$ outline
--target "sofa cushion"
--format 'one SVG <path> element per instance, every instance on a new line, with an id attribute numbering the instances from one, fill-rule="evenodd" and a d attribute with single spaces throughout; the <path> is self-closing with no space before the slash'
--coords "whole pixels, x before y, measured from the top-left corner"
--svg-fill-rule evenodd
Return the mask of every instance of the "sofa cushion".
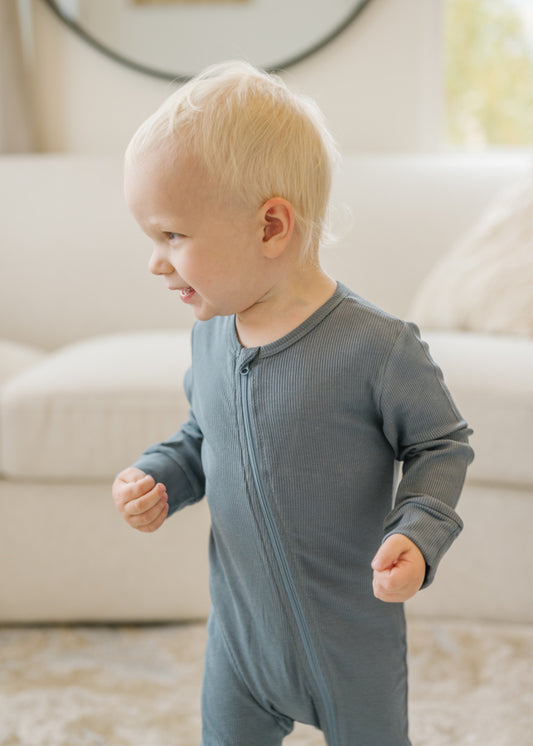
<path id="1" fill-rule="evenodd" d="M 2 471 L 8 477 L 38 479 L 108 479 L 133 461 L 146 446 L 169 435 L 186 419 L 188 407 L 183 391 L 183 377 L 190 361 L 189 335 L 186 331 L 113 335 L 91 339 L 62 349 L 28 368 L 5 385 L 0 402 L 2 454 Z M 433 356 L 442 369 L 457 405 L 474 430 L 472 443 L 477 455 L 468 473 L 471 480 L 516 485 L 533 485 L 533 462 L 530 455 L 531 425 L 533 418 L 533 343 L 527 339 L 460 332 L 429 332 L 424 334 Z"/>
<path id="2" fill-rule="evenodd" d="M 19 373 L 41 360 L 45 354 L 43 351 L 31 346 L 8 340 L 0 339 L 0 386 Z"/>
<path id="3" fill-rule="evenodd" d="M 460 410 L 474 431 L 471 443 L 477 455 L 469 471 L 469 479 L 476 482 L 505 484 L 517 486 L 533 486 L 533 460 L 531 456 L 531 424 L 533 420 L 533 342 L 526 338 L 464 332 L 435 332 L 423 333 L 433 357 L 443 370 L 445 379 Z"/>
<path id="4" fill-rule="evenodd" d="M 5 383 L 28 368 L 40 361 L 46 355 L 43 351 L 31 346 L 15 342 L 10 340 L 0 339 L 0 387 L 3 387 Z M 0 440 L 0 451 L 3 447 L 3 442 Z"/>
<path id="5" fill-rule="evenodd" d="M 97 337 L 60 349 L 8 382 L 3 389 L 0 406 L 2 452 L 1 469 L 6 477 L 42 479 L 88 479 L 109 478 L 133 462 L 146 446 L 169 435 L 186 419 L 188 407 L 182 388 L 183 376 L 190 363 L 189 331 L 171 332 L 143 332 Z"/>
<path id="6" fill-rule="evenodd" d="M 507 190 L 488 208 L 478 223 L 431 272 L 419 289 L 408 314 L 427 329 L 458 329 L 479 332 L 490 332 L 533 336 L 533 172 Z"/>

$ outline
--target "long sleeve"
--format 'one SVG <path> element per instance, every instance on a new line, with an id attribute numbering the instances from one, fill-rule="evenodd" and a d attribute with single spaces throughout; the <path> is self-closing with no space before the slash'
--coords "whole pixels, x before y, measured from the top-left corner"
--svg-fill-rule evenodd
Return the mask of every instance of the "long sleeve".
<path id="1" fill-rule="evenodd" d="M 169 516 L 176 511 L 186 506 L 199 501 L 204 496 L 205 488 L 205 478 L 201 458 L 203 435 L 191 408 L 189 415 L 189 420 L 175 433 L 168 439 L 147 448 L 133 466 L 154 477 L 156 481 L 165 484 L 169 498 Z M 189 402 L 191 402 L 192 380 L 192 373 L 190 368 L 185 377 L 185 389 Z"/>
<path id="2" fill-rule="evenodd" d="M 473 451 L 467 442 L 471 431 L 457 409 L 444 383 L 441 371 L 432 360 L 426 344 L 420 340 L 417 327 L 406 323 L 388 359 L 381 381 L 381 409 L 383 420 L 383 429 L 397 460 L 403 463 L 402 476 L 398 486 L 394 507 L 385 520 L 385 537 L 393 533 L 403 533 L 418 546 L 426 559 L 427 571 L 424 587 L 432 583 L 439 561 L 462 529 L 462 522 L 455 510 L 463 485 L 467 468 L 473 458 Z"/>

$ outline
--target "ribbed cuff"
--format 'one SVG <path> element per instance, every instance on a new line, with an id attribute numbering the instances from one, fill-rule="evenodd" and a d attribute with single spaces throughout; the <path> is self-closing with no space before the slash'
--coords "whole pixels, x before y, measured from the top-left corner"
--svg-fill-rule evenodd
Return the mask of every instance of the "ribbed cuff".
<path id="1" fill-rule="evenodd" d="M 438 565 L 444 555 L 463 528 L 463 522 L 455 511 L 447 505 L 436 499 L 428 496 L 418 496 L 403 500 L 389 515 L 385 523 L 385 535 L 384 540 L 393 534 L 401 534 L 407 536 L 421 551 L 425 559 L 427 568 L 426 575 L 422 588 L 429 586 L 434 579 Z"/>

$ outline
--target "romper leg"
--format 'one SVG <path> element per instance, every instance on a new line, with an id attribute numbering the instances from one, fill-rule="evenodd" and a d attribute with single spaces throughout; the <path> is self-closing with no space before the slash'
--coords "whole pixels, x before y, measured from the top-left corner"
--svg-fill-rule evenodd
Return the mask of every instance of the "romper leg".
<path id="1" fill-rule="evenodd" d="M 293 729 L 293 721 L 277 713 L 268 711 L 254 699 L 236 669 L 218 627 L 214 613 L 211 612 L 208 625 L 208 633 L 202 694 L 202 746 L 280 746 L 283 740 Z"/>
<path id="2" fill-rule="evenodd" d="M 407 700 L 408 691 L 405 628 L 402 608 L 391 604 L 388 613 L 394 624 L 382 624 L 376 614 L 374 624 L 358 625 L 356 636 L 343 648 L 341 639 L 335 657 L 337 678 L 331 684 L 336 716 L 336 738 L 329 732 L 324 722 L 324 729 L 328 745 L 345 746 L 409 746 Z M 374 617 L 369 616 L 370 623 Z"/>

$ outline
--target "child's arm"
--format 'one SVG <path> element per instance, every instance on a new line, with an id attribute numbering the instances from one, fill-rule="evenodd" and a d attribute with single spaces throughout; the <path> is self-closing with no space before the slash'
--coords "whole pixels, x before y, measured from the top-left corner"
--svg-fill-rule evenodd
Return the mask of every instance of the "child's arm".
<path id="1" fill-rule="evenodd" d="M 136 468 L 130 467 L 121 472 L 115 480 L 112 489 L 112 493 L 115 504 L 120 513 L 129 525 L 143 532 L 152 532 L 158 529 L 166 519 L 169 510 L 168 497 L 165 486 L 160 483 L 156 484 L 153 477 Z"/>
<path id="2" fill-rule="evenodd" d="M 405 324 L 384 368 L 380 384 L 380 408 L 383 420 L 383 431 L 393 449 L 395 457 L 402 465 L 402 476 L 397 490 L 393 509 L 386 518 L 384 528 L 385 541 L 376 556 L 374 568 L 379 573 L 377 584 L 380 593 L 396 592 L 404 579 L 415 586 L 420 576 L 411 561 L 420 552 L 426 562 L 421 587 L 427 587 L 432 581 L 442 557 L 462 529 L 462 522 L 455 510 L 463 485 L 467 468 L 473 457 L 473 452 L 467 441 L 471 431 L 457 409 L 443 380 L 441 372 L 430 356 L 426 345 L 422 342 L 414 325 Z M 390 558 L 388 549 L 393 545 L 398 547 L 398 535 L 409 542 L 410 551 Z M 385 588 L 382 582 L 389 572 Z"/>
<path id="3" fill-rule="evenodd" d="M 188 421 L 171 437 L 146 449 L 137 462 L 120 473 L 113 484 L 112 493 L 117 508 L 127 522 L 133 527 L 145 532 L 154 531 L 160 527 L 166 518 L 174 512 L 198 501 L 204 496 L 205 484 L 201 455 L 203 435 L 191 407 Z M 190 368 L 184 381 L 187 398 L 191 403 L 192 391 L 192 373 Z"/>
<path id="4" fill-rule="evenodd" d="M 384 541 L 372 562 L 374 595 L 380 600 L 386 602 L 404 602 L 416 594 L 423 584 L 426 573 L 426 562 L 420 550 L 410 539 L 401 534 L 393 534 Z"/>

